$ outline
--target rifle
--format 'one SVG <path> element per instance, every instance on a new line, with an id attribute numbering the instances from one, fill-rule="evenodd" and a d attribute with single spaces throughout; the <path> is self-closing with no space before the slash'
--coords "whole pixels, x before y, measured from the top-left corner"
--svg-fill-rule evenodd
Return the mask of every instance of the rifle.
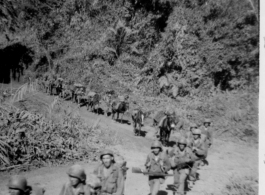
<path id="1" fill-rule="evenodd" d="M 180 170 L 181 169 L 185 167 L 187 167 L 191 168 L 193 163 L 194 162 L 184 162 L 186 163 L 181 163 L 177 165 L 174 169 Z"/>
<path id="2" fill-rule="evenodd" d="M 143 172 L 140 168 L 136 167 L 132 167 L 132 173 L 143 174 L 143 175 L 154 176 L 173 176 L 173 174 L 169 174 L 160 172 Z"/>

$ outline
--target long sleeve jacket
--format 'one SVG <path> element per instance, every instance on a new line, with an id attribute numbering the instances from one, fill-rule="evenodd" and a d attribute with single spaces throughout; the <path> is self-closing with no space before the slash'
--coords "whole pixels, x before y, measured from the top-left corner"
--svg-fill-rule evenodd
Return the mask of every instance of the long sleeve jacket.
<path id="1" fill-rule="evenodd" d="M 107 177 L 104 176 L 104 166 L 105 165 L 101 164 L 94 170 L 94 174 L 100 179 L 101 183 L 101 192 L 104 193 L 114 194 L 115 192 L 115 195 L 122 195 L 124 191 L 124 177 L 121 170 L 116 164 L 112 164 L 110 168 L 111 169 L 110 172 L 109 176 Z"/>
<path id="2" fill-rule="evenodd" d="M 212 145 L 213 143 L 213 129 L 214 128 L 210 127 L 207 128 L 203 126 L 201 129 L 202 130 L 202 134 L 204 134 L 210 142 Z"/>
<path id="3" fill-rule="evenodd" d="M 161 152 L 160 152 L 157 159 L 155 157 L 154 153 L 149 153 L 146 160 L 145 166 L 148 167 L 147 165 L 150 164 L 149 168 L 148 169 L 149 172 L 157 173 L 164 172 L 169 171 L 171 167 L 170 162 L 168 157 L 165 153 Z M 164 171 L 163 170 L 164 168 Z"/>
<path id="4" fill-rule="evenodd" d="M 196 148 L 195 154 L 198 156 L 207 156 L 208 150 L 208 148 L 206 144 L 206 139 L 207 139 L 205 135 L 203 134 L 200 135 L 202 136 L 198 139 L 197 140 L 193 140 L 193 144 L 192 142 L 193 148 Z"/>

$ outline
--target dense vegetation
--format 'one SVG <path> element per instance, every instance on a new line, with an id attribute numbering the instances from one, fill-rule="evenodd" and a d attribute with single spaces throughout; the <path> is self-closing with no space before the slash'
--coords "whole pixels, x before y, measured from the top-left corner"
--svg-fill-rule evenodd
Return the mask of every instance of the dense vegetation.
<path id="1" fill-rule="evenodd" d="M 182 96 L 203 95 L 218 89 L 225 90 L 241 89 L 257 83 L 259 71 L 259 5 L 257 0 L 220 0 L 216 1 L 212 0 L 148 0 L 144 1 L 130 0 L 117 1 L 113 0 L 56 0 L 46 0 L 42 1 L 34 0 L 17 0 L 13 1 L 2 1 L 0 7 L 2 36 L 1 41 L 1 55 L 6 57 L 4 67 L 12 68 L 15 73 L 31 64 L 30 71 L 40 73 L 51 70 L 64 76 L 87 84 L 93 80 L 97 88 L 106 88 L 108 83 L 119 85 L 126 88 L 126 84 L 133 84 L 147 95 L 156 95 L 163 92 L 172 97 Z M 15 58 L 11 58 L 12 51 L 19 51 Z M 18 49 L 21 45 L 28 49 Z"/>
<path id="2" fill-rule="evenodd" d="M 258 143 L 258 100 L 259 60 L 259 0 L 253 0 L 64 0 L 0 0 L 0 53 L 1 63 L 0 82 L 8 83 L 12 79 L 20 80 L 29 76 L 35 77 L 47 74 L 56 74 L 62 77 L 89 85 L 91 89 L 101 92 L 107 89 L 113 89 L 121 94 L 129 92 L 131 102 L 135 101 L 148 112 L 152 113 L 169 105 L 174 105 L 179 116 L 185 118 L 187 113 L 192 114 L 192 120 L 200 124 L 206 116 L 213 120 L 215 137 Z M 48 106 L 48 117 L 6 105 L 0 105 L 0 163 L 2 170 L 33 165 L 38 166 L 87 159 L 93 160 L 101 147 L 111 144 L 115 138 L 86 125 L 81 119 L 65 109 L 53 116 L 51 112 L 54 102 Z M 253 193 L 252 186 L 239 184 L 235 181 L 228 184 L 229 192 L 236 194 Z M 52 121 L 58 115 L 66 121 Z M 23 92 L 19 91 L 13 96 L 18 99 Z"/>

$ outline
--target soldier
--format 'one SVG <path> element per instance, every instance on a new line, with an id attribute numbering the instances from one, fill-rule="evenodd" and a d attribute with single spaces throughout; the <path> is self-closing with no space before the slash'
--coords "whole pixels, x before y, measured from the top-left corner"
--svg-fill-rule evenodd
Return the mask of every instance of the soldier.
<path id="1" fill-rule="evenodd" d="M 186 138 L 189 139 L 193 139 L 193 131 L 198 128 L 198 125 L 195 123 L 190 123 L 190 126 L 189 131 L 186 132 Z"/>
<path id="2" fill-rule="evenodd" d="M 175 116 L 175 112 L 172 108 L 168 107 L 167 107 L 164 113 L 166 115 L 162 118 L 161 119 L 158 125 L 158 129 L 156 133 L 156 135 L 160 135 L 160 129 L 162 126 L 163 122 L 166 118 L 173 117 Z"/>
<path id="3" fill-rule="evenodd" d="M 194 129 L 193 131 L 193 135 L 192 150 L 195 155 L 196 158 L 194 159 L 195 161 L 193 164 L 189 178 L 191 181 L 195 181 L 197 178 L 196 176 L 197 170 L 199 166 L 202 161 L 203 160 L 207 157 L 208 149 L 206 143 L 206 136 L 202 134 L 200 129 Z"/>
<path id="4" fill-rule="evenodd" d="M 107 92 L 105 97 L 104 98 L 106 105 L 107 108 L 105 112 L 106 112 L 106 116 L 111 110 L 112 96 L 113 95 L 109 92 Z"/>
<path id="5" fill-rule="evenodd" d="M 145 165 L 147 171 L 152 173 L 165 173 L 170 170 L 171 167 L 170 162 L 167 156 L 163 151 L 162 148 L 162 144 L 158 141 L 154 141 L 151 146 L 152 152 L 148 154 L 147 159 Z M 160 188 L 160 184 L 163 184 L 165 180 L 165 177 L 163 176 L 149 176 L 149 181 L 150 191 L 151 195 L 157 195 L 158 192 Z"/>
<path id="6" fill-rule="evenodd" d="M 86 186 L 86 176 L 85 171 L 83 167 L 77 164 L 70 167 L 67 173 L 69 177 L 69 182 L 63 185 L 60 195 L 90 195 L 90 188 L 87 184 Z"/>
<path id="7" fill-rule="evenodd" d="M 189 112 L 184 120 L 183 120 L 182 124 L 182 128 L 188 131 L 189 127 L 190 129 L 190 125 L 192 118 L 192 114 L 190 113 Z"/>
<path id="8" fill-rule="evenodd" d="M 190 168 L 192 167 L 192 163 L 196 157 L 195 157 L 193 153 L 189 147 L 187 147 L 187 141 L 185 137 L 181 137 L 178 142 L 177 147 L 173 148 L 170 152 L 169 155 L 171 158 L 171 168 L 173 169 L 174 175 L 174 186 L 179 194 L 180 195 L 184 195 L 184 190 L 186 179 L 190 172 Z"/>
<path id="9" fill-rule="evenodd" d="M 212 146 L 213 142 L 213 131 L 211 127 L 210 128 L 211 122 L 211 120 L 209 119 L 205 119 L 203 125 L 202 130 L 202 134 L 204 134 L 207 138 L 207 144 L 209 148 Z"/>
<path id="10" fill-rule="evenodd" d="M 16 176 L 18 175 L 11 177 L 8 182 L 8 186 L 9 192 L 10 195 L 30 195 L 28 194 L 35 195 L 43 195 L 45 191 L 44 188 L 38 186 L 34 186 L 33 188 L 30 186 L 28 186 L 26 178 L 22 176 Z"/>
<path id="11" fill-rule="evenodd" d="M 123 195 L 124 193 L 124 177 L 122 171 L 117 165 L 115 162 L 113 152 L 110 150 L 105 150 L 101 153 L 100 158 L 101 162 L 99 166 L 94 170 L 94 174 L 100 179 L 101 183 L 101 190 L 100 195 Z"/>

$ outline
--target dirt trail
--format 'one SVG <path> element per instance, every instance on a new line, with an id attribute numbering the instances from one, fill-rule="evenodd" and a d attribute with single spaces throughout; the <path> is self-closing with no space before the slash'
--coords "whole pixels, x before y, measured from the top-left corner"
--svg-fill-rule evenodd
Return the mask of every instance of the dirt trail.
<path id="1" fill-rule="evenodd" d="M 198 171 L 200 180 L 196 182 L 193 188 L 187 192 L 188 195 L 209 194 L 219 194 L 228 182 L 230 177 L 234 176 L 235 178 L 239 177 L 243 180 L 247 180 L 250 176 L 256 179 L 258 178 L 258 150 L 257 146 L 251 146 L 219 140 L 215 140 L 213 147 L 210 150 L 208 156 L 209 165 L 203 167 Z M 151 150 L 149 149 L 155 129 L 147 125 L 142 129 L 148 132 L 147 133 L 146 137 L 134 137 L 131 125 L 117 123 L 111 120 L 111 118 L 101 115 L 99 116 L 89 112 L 84 108 L 80 108 L 80 114 L 89 124 L 93 124 L 100 118 L 99 124 L 102 128 L 107 130 L 110 129 L 116 131 L 118 135 L 124 139 L 123 145 L 117 145 L 111 149 L 113 149 L 118 151 L 127 161 L 127 166 L 130 168 L 135 166 L 138 167 L 143 167 L 147 153 Z M 40 183 L 46 186 L 46 195 L 54 195 L 59 194 L 62 184 L 67 181 L 66 172 L 69 166 L 62 166 L 60 167 L 45 167 L 22 174 L 28 178 L 30 184 L 36 183 Z M 131 173 L 131 169 L 128 169 L 125 191 L 125 195 L 145 195 L 149 194 L 149 188 L 146 176 Z M 0 179 L 0 195 L 7 195 L 7 190 L 6 186 L 8 178 L 8 174 L 1 174 Z M 169 177 L 161 187 L 160 195 L 174 194 L 173 192 L 166 187 L 173 183 L 173 178 Z M 96 163 L 83 164 L 87 173 L 90 174 L 96 165 Z"/>

